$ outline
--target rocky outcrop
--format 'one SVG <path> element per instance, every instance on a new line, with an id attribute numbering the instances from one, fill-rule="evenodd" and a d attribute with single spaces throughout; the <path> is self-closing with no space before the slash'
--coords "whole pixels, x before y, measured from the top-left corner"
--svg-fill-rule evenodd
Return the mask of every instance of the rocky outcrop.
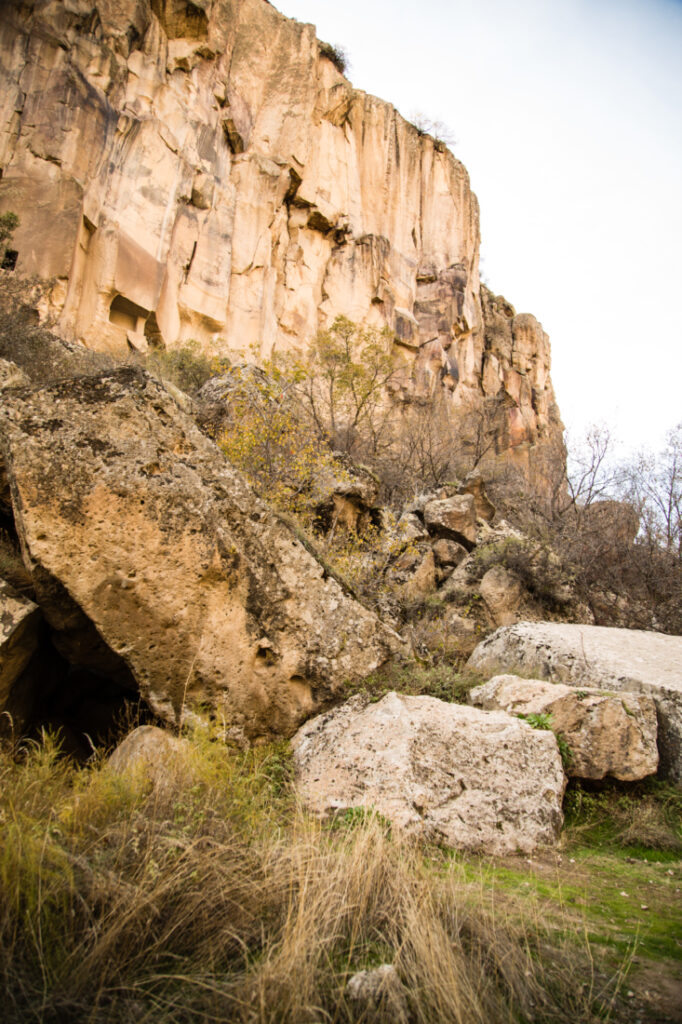
<path id="1" fill-rule="evenodd" d="M 316 814 L 329 815 L 357 806 L 371 807 L 404 831 L 440 841 L 453 848 L 484 851 L 491 854 L 527 851 L 556 840 L 562 822 L 561 803 L 566 783 L 554 733 L 536 730 L 503 712 L 489 712 L 444 702 L 431 697 L 413 697 L 390 693 L 378 703 L 368 704 L 359 697 L 306 723 L 293 738 L 297 788 L 305 804 Z"/>
<path id="2" fill-rule="evenodd" d="M 478 645 L 469 660 L 469 666 L 486 673 L 517 672 L 578 687 L 594 687 L 611 691 L 649 694 L 655 702 L 658 720 L 658 744 L 661 774 L 682 784 L 682 637 L 626 629 L 570 624 L 522 622 L 496 631 Z"/>
<path id="3" fill-rule="evenodd" d="M 536 320 L 479 286 L 479 210 L 465 168 L 444 146 L 403 119 L 391 105 L 354 89 L 320 47 L 313 27 L 282 17 L 267 0 L 79 0 L 27 3 L 11 0 L 0 9 L 0 212 L 13 209 L 21 218 L 13 239 L 17 275 L 37 275 L 51 284 L 42 308 L 55 319 L 60 335 L 93 348 L 125 353 L 195 339 L 224 356 L 260 345 L 260 355 L 301 349 L 339 314 L 392 331 L 396 360 L 405 368 L 393 391 L 396 402 L 414 402 L 442 389 L 458 414 L 459 433 L 481 438 L 484 419 L 497 453 L 511 452 L 515 462 L 527 469 L 532 452 L 561 446 L 561 426 L 551 385 L 549 341 Z"/>
<path id="4" fill-rule="evenodd" d="M 13 685 L 25 669 L 38 645 L 38 635 L 39 625 L 42 618 L 39 608 L 31 601 L 14 592 L 4 581 L 0 578 L 0 713 L 6 707 Z"/>
<path id="5" fill-rule="evenodd" d="M 346 679 L 363 677 L 402 649 L 400 639 L 344 591 L 284 523 L 258 500 L 243 479 L 153 377 L 126 369 L 44 386 L 4 390 L 0 418 L 0 433 L 17 528 L 38 601 L 54 634 L 54 642 L 70 662 L 129 684 L 132 678 L 155 713 L 176 724 L 192 707 L 217 712 L 234 733 L 248 738 L 293 732 L 303 720 L 338 694 Z"/>
<path id="6" fill-rule="evenodd" d="M 572 688 L 560 683 L 551 683 L 501 674 L 469 692 L 470 704 L 488 710 L 501 710 L 520 716 L 545 716 L 549 727 L 565 744 L 564 768 L 570 777 L 602 779 L 607 775 L 623 781 L 634 781 L 655 773 L 658 767 L 656 704 L 650 696 L 634 693 L 618 694 L 596 689 Z"/>

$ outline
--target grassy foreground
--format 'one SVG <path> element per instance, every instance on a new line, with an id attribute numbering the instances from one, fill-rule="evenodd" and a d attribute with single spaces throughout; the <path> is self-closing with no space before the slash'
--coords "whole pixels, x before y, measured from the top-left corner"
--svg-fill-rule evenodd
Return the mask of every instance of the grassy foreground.
<path id="1" fill-rule="evenodd" d="M 3 1021 L 90 1022 L 344 1022 L 366 1020 L 345 998 L 346 980 L 357 970 L 391 961 L 406 987 L 411 1022 L 471 1024 L 674 1020 L 670 1010 L 631 987 L 643 969 L 641 985 L 676 984 L 674 960 L 680 957 L 680 833 L 674 796 L 658 815 L 657 848 L 624 846 L 610 804 L 580 793 L 572 798 L 571 822 L 563 850 L 528 860 L 470 858 L 400 839 L 379 816 L 358 811 L 326 825 L 311 819 L 296 805 L 291 785 L 291 761 L 286 745 L 236 754 L 208 737 L 193 737 L 186 756 L 151 780 L 140 772 L 117 776 L 102 759 L 82 768 L 60 759 L 49 737 L 19 759 L 0 752 L 0 979 Z"/>

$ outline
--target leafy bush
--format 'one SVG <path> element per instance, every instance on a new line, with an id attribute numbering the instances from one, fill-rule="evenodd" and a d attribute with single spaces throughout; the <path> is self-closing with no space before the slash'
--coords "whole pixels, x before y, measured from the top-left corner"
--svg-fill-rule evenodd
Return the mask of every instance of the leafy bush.
<path id="1" fill-rule="evenodd" d="M 229 361 L 210 355 L 194 340 L 190 340 L 179 346 L 167 349 L 154 349 L 147 358 L 147 367 L 152 373 L 190 395 L 195 395 L 209 379 L 225 371 L 229 366 Z"/>

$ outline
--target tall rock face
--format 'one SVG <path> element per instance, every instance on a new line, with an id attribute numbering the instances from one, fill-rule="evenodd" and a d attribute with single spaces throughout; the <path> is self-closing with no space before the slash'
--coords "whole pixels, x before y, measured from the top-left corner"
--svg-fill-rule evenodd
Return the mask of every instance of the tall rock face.
<path id="1" fill-rule="evenodd" d="M 497 401 L 496 446 L 524 464 L 533 446 L 556 445 L 562 430 L 549 375 L 549 343 L 538 322 L 481 289 L 478 270 L 479 212 L 465 168 L 443 145 L 404 120 L 391 105 L 354 89 L 320 48 L 314 28 L 283 17 L 265 0 L 8 0 L 0 14 L 0 211 L 15 210 L 22 220 L 14 238 L 17 274 L 36 274 L 51 282 L 48 306 L 62 335 L 89 347 L 124 352 L 196 338 L 216 352 L 300 350 L 337 315 L 391 329 L 406 372 L 395 400 L 418 401 L 442 388 L 451 393 L 453 408 L 482 410 L 487 398 Z"/>

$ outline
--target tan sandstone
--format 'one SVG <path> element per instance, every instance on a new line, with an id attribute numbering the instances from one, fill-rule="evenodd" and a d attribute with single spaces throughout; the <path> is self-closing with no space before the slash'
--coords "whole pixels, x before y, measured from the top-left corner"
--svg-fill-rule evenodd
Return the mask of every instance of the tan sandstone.
<path id="1" fill-rule="evenodd" d="M 314 27 L 284 17 L 266 0 L 197 0 L 189 17 L 181 0 L 47 0 L 39 4 L 0 5 L 0 212 L 13 209 L 21 218 L 12 243 L 18 253 L 16 275 L 37 275 L 50 285 L 43 308 L 56 318 L 59 334 L 93 348 L 125 354 L 195 338 L 214 353 L 302 351 L 338 314 L 393 332 L 395 359 L 404 370 L 395 388 L 395 401 L 409 403 L 435 393 L 445 395 L 455 417 L 450 428 L 475 436 L 491 402 L 496 449 L 528 469 L 531 449 L 561 445 L 561 426 L 551 383 L 549 340 L 538 322 L 481 286 L 479 276 L 479 211 L 465 167 L 443 146 L 405 120 L 390 104 L 355 89 L 320 50 Z"/>
<path id="2" fill-rule="evenodd" d="M 550 728 L 566 742 L 569 753 L 565 766 L 568 776 L 601 780 L 607 775 L 623 781 L 638 780 L 655 773 L 658 767 L 656 708 L 653 699 L 647 695 L 634 693 L 620 694 L 589 688 L 573 688 L 562 684 L 522 678 L 512 675 L 499 675 L 469 692 L 469 700 L 475 706 L 488 710 L 499 709 L 515 715 L 550 715 Z"/>
<path id="3" fill-rule="evenodd" d="M 187 708 L 214 709 L 226 718 L 226 725 L 250 737 L 292 733 L 302 721 L 340 691 L 348 679 L 363 677 L 403 649 L 399 637 L 348 595 L 282 521 L 258 500 L 242 477 L 153 378 L 129 368 L 92 377 L 71 379 L 47 386 L 5 390 L 0 411 L 0 439 L 12 491 L 17 529 L 42 609 L 68 659 L 112 674 L 118 666 L 132 673 L 143 697 L 164 720 L 179 723 Z"/>

